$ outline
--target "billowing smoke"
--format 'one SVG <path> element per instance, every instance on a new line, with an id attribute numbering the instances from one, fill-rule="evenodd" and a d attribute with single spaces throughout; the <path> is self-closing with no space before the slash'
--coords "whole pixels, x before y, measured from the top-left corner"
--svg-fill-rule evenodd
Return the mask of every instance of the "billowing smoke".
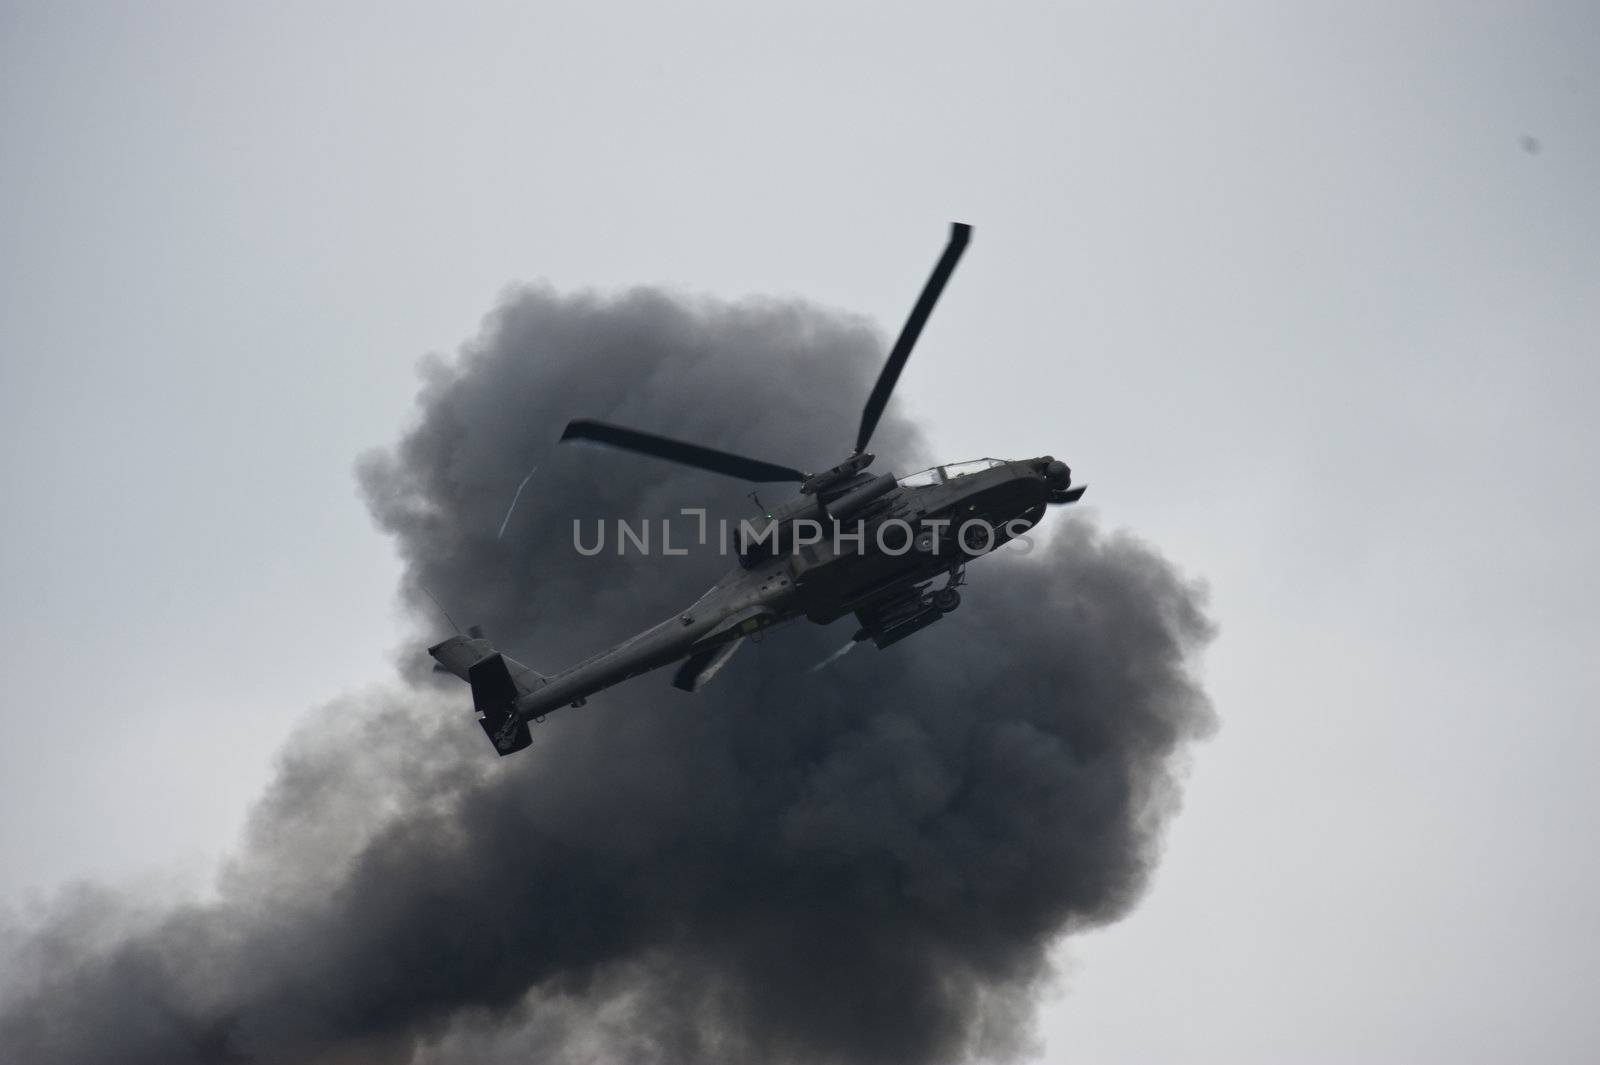
<path id="1" fill-rule="evenodd" d="M 885 343 L 866 323 L 796 303 L 698 303 L 644 289 L 611 299 L 530 289 L 511 293 L 457 360 L 428 365 L 418 420 L 396 447 L 363 460 L 360 478 L 376 521 L 399 542 L 418 628 L 397 682 L 320 709 L 279 758 L 279 770 L 213 900 L 148 908 L 89 889 L 64 896 L 46 920 L 6 934 L 0 1060 L 11 1062 L 815 1062 L 916 1063 L 1014 1057 L 1031 1049 L 1033 1006 L 1050 981 L 1049 951 L 1063 934 L 1120 918 L 1138 899 L 1177 799 L 1174 772 L 1213 719 L 1190 669 L 1210 630 L 1196 590 L 1147 547 L 1055 510 L 1030 555 L 1006 551 L 972 565 L 961 611 L 885 652 L 867 648 L 813 671 L 854 628 L 789 625 L 742 650 L 709 688 L 693 697 L 669 687 L 670 670 L 637 679 L 534 727 L 535 747 L 500 761 L 474 722 L 465 685 L 429 674 L 421 646 L 449 631 L 421 588 L 534 668 L 553 671 L 683 607 L 732 562 L 709 544 L 681 557 L 576 554 L 572 521 L 672 518 L 677 543 L 698 532 L 684 506 L 735 519 L 754 510 L 746 486 L 639 457 L 552 443 L 570 416 L 595 416 L 813 469 L 845 455 Z M 891 410 L 874 441 L 880 471 L 926 465 L 922 439 Z M 536 465 L 508 522 L 510 495 Z M 1040 425 L 1039 453 L 1057 445 Z"/>

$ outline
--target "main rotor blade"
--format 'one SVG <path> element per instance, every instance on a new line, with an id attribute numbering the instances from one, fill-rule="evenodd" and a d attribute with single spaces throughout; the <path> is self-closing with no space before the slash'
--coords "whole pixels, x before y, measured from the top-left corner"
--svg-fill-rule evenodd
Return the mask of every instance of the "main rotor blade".
<path id="1" fill-rule="evenodd" d="M 865 450 L 905 364 L 942 291 L 953 272 L 970 238 L 971 226 L 954 222 L 948 243 L 925 286 L 891 351 L 864 409 L 856 443 L 857 454 Z"/>
<path id="2" fill-rule="evenodd" d="M 561 440 L 587 440 L 754 482 L 804 482 L 807 474 L 792 468 L 593 420 L 581 419 L 570 422 L 563 431 Z"/>

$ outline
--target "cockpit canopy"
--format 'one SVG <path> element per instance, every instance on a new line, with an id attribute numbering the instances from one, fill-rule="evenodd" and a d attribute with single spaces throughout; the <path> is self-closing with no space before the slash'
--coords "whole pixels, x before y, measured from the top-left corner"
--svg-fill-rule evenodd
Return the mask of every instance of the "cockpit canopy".
<path id="1" fill-rule="evenodd" d="M 937 485 L 956 478 L 980 472 L 1004 465 L 1004 460 L 989 458 L 982 458 L 964 462 L 931 468 L 898 480 L 899 486 L 910 488 Z"/>

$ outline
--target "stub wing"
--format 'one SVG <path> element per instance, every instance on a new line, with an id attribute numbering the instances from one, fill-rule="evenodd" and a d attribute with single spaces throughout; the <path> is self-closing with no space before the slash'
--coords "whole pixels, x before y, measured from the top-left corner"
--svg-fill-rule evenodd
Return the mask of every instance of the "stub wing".
<path id="1" fill-rule="evenodd" d="M 673 685 L 684 691 L 695 692 L 711 681 L 738 649 L 744 640 L 742 636 L 697 652 L 685 659 L 674 676 Z"/>
<path id="2" fill-rule="evenodd" d="M 941 619 L 941 609 L 931 605 L 923 595 L 923 586 L 917 586 L 880 600 L 855 612 L 862 626 L 852 638 L 857 641 L 871 639 L 879 649 L 884 649 Z"/>

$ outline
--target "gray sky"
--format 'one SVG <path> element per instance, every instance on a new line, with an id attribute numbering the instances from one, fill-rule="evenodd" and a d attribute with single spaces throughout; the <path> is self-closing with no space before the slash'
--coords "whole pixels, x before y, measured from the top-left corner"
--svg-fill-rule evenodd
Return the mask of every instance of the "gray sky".
<path id="1" fill-rule="evenodd" d="M 1063 945 L 1063 996 L 1046 1011 L 1047 1059 L 1092 1062 L 1582 1061 L 1600 1036 L 1589 998 L 1600 977 L 1594 808 L 1597 476 L 1600 130 L 1600 18 L 1589 5 L 1226 5 L 1214 10 L 1015 5 L 987 16 L 949 5 L 817 6 L 767 15 L 739 5 L 358 8 L 8 5 L 0 10 L 0 588 L 0 900 L 22 907 L 74 877 L 201 891 L 293 725 L 320 704 L 388 677 L 405 627 L 394 602 L 398 564 L 357 498 L 351 462 L 410 418 L 417 359 L 465 340 L 507 282 L 544 278 L 563 289 L 661 282 L 690 292 L 799 294 L 898 326 L 954 218 L 976 225 L 975 241 L 898 391 L 944 455 L 1067 455 L 1104 525 L 1132 530 L 1209 584 L 1222 631 L 1205 664 L 1223 729 L 1201 747 L 1153 889 L 1129 919 Z M 215 714 L 230 716 L 229 746 L 212 746 Z"/>

